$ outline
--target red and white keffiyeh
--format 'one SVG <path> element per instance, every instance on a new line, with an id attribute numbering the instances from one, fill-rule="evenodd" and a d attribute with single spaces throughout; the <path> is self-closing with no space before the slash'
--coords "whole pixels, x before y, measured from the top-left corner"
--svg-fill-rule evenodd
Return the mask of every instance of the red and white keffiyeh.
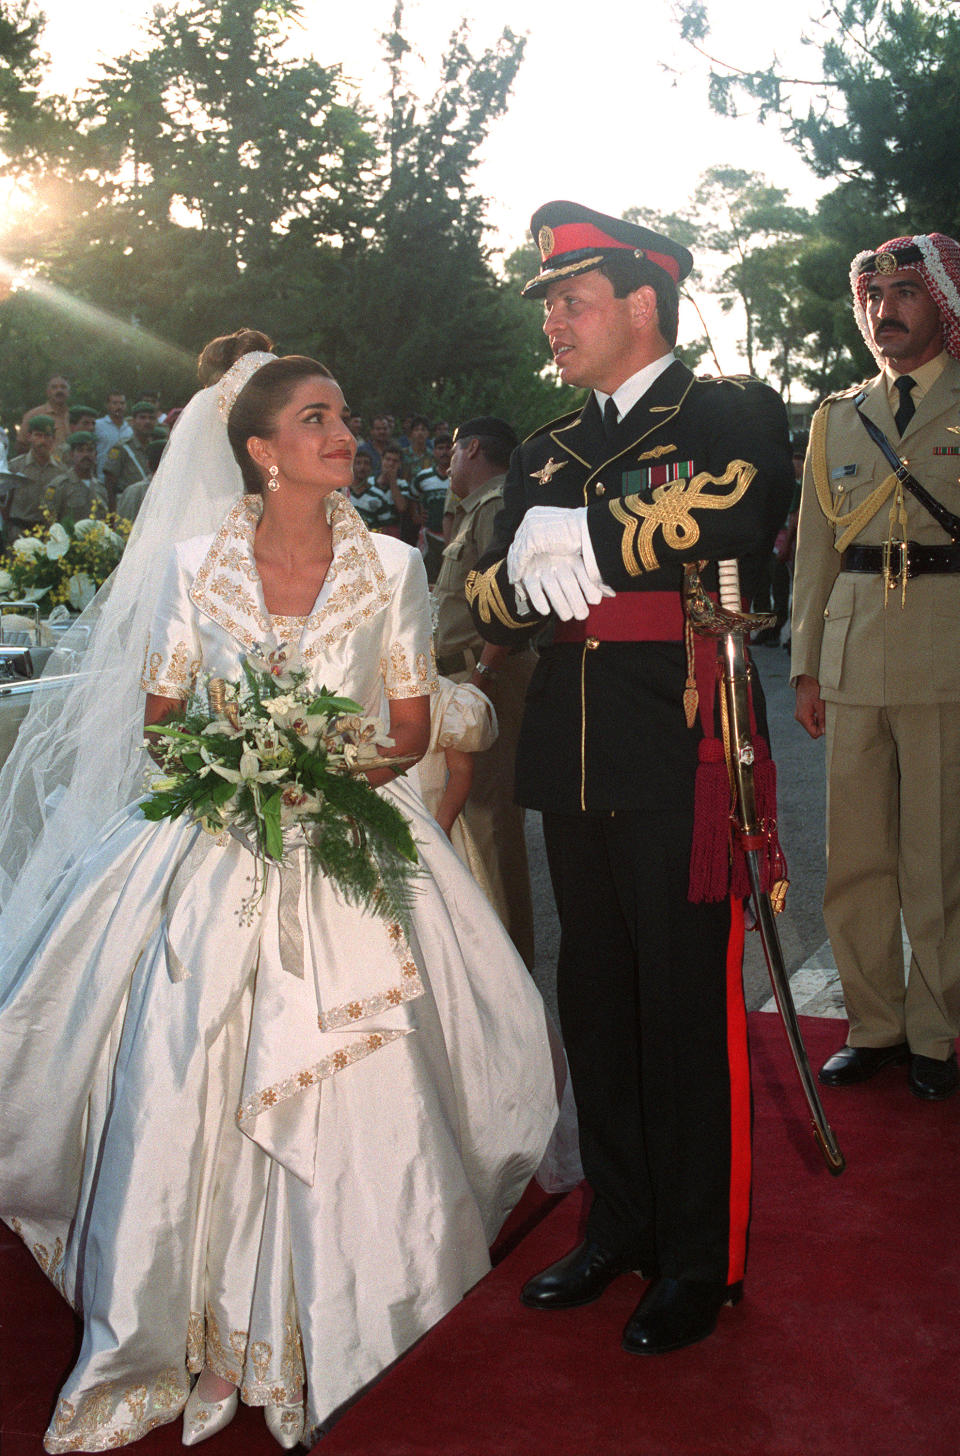
<path id="1" fill-rule="evenodd" d="M 871 279 L 877 275 L 907 269 L 914 271 L 922 278 L 941 315 L 943 326 L 944 348 L 954 357 L 960 359 L 960 243 L 940 233 L 890 239 L 874 251 L 863 251 L 852 260 L 850 277 L 856 320 L 867 345 L 882 367 L 883 361 L 870 335 L 866 313 L 867 290 Z"/>

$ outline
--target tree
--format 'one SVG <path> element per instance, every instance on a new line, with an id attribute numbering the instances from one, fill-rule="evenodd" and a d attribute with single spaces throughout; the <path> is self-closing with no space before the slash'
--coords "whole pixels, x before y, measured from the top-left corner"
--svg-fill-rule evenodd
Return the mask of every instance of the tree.
<path id="1" fill-rule="evenodd" d="M 383 121 L 364 111 L 345 89 L 339 67 L 285 55 L 288 30 L 300 11 L 295 0 L 176 0 L 153 12 L 137 49 L 105 65 L 75 105 L 61 108 L 66 125 L 39 154 L 24 150 L 19 166 L 31 171 L 32 211 L 0 240 L 0 254 L 54 290 L 44 297 L 20 287 L 14 307 L 0 304 L 0 334 L 15 322 L 38 342 L 28 376 L 0 380 L 0 406 L 19 409 L 53 367 L 77 373 L 51 338 L 51 311 L 87 306 L 77 345 L 84 375 L 97 398 L 118 377 L 104 348 L 134 323 L 188 352 L 148 364 L 162 387 L 182 398 L 194 384 L 186 359 L 214 334 L 245 324 L 264 328 L 285 352 L 311 353 L 333 366 L 355 408 L 413 408 L 452 415 L 495 403 L 491 392 L 522 393 L 515 365 L 512 301 L 494 273 L 483 235 L 484 202 L 471 184 L 480 146 L 505 107 L 524 45 L 508 28 L 492 48 L 475 53 L 464 23 L 450 36 L 432 97 L 420 102 L 406 79 L 402 3 L 397 4 L 386 46 L 388 82 Z"/>
<path id="2" fill-rule="evenodd" d="M 709 95 L 715 110 L 726 115 L 738 115 L 741 99 L 747 97 L 763 119 L 775 117 L 816 174 L 852 187 L 869 210 L 898 220 L 901 231 L 960 231 L 960 161 L 955 142 L 960 126 L 960 15 L 952 0 L 831 0 L 816 26 L 816 40 L 805 35 L 811 56 L 820 54 L 820 75 L 789 77 L 776 61 L 762 70 L 748 72 L 710 55 Z M 703 54 L 710 27 L 708 4 L 701 0 L 682 0 L 677 9 L 683 36 Z"/>
<path id="3" fill-rule="evenodd" d="M 343 361 L 357 401 L 366 413 L 391 401 L 403 407 L 460 414 L 460 405 L 475 413 L 472 401 L 509 366 L 512 344 L 483 235 L 484 202 L 470 184 L 481 146 L 491 126 L 503 114 L 525 45 L 507 27 L 493 47 L 474 55 L 465 21 L 453 31 L 441 61 L 437 88 L 429 101 L 419 102 L 408 84 L 404 61 L 410 49 L 402 31 L 404 5 L 398 0 L 393 13 L 393 28 L 383 39 L 390 81 L 386 116 L 381 133 L 382 178 L 372 214 L 370 243 L 357 252 L 345 282 L 349 294 L 342 332 L 334 342 L 334 355 Z"/>
<path id="4" fill-rule="evenodd" d="M 74 300 L 101 310 L 121 326 L 135 322 L 193 353 L 211 335 L 250 321 L 277 335 L 301 333 L 318 307 L 303 308 L 307 286 L 284 289 L 277 281 L 291 275 L 286 252 L 302 271 L 306 238 L 318 254 L 361 236 L 377 157 L 373 124 L 345 91 L 338 66 L 285 58 L 281 51 L 300 8 L 291 0 L 185 0 L 153 12 L 139 49 L 105 65 L 74 106 L 61 108 L 70 127 L 48 135 L 42 153 L 23 148 L 20 169 L 31 172 L 32 209 L 0 241 L 0 253 L 30 276 L 59 289 L 66 309 Z M 190 366 L 166 373 L 179 396 L 196 386 Z M 39 339 L 55 293 L 42 304 L 33 298 Z M 38 355 L 36 371 L 71 366 L 61 349 L 55 362 Z M 22 326 L 30 316 L 30 295 L 23 288 L 15 310 Z M 117 370 L 96 370 L 96 383 L 105 389 Z M 83 362 L 99 351 L 95 327 Z M 9 408 L 11 381 L 5 377 L 1 402 Z"/>
<path id="5" fill-rule="evenodd" d="M 31 0 L 0 0 L 0 145 L 18 147 L 43 110 L 37 96 L 37 88 L 42 74 L 43 58 L 39 49 L 39 40 L 43 26 L 43 16 L 33 8 Z"/>
<path id="6" fill-rule="evenodd" d="M 720 295 L 722 306 L 727 313 L 739 304 L 744 316 L 744 349 L 750 374 L 760 373 L 758 350 L 779 353 L 778 368 L 781 389 L 788 390 L 792 371 L 790 337 L 785 318 L 789 263 L 809 225 L 809 215 L 787 202 L 787 193 L 770 185 L 761 175 L 725 166 L 715 166 L 702 176 L 684 218 L 688 234 L 699 252 L 714 256 L 721 264 L 721 272 L 708 287 Z"/>

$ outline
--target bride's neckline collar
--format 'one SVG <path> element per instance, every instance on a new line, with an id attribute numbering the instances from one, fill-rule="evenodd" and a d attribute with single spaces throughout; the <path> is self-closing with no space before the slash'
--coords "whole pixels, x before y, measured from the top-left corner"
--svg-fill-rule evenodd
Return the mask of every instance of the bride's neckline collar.
<path id="1" fill-rule="evenodd" d="M 254 494 L 242 497 L 230 510 L 206 552 L 188 594 L 196 607 L 250 651 L 276 644 L 276 633 L 265 604 L 253 549 L 255 531 L 263 511 L 263 500 Z M 351 504 L 339 491 L 328 499 L 333 541 L 333 558 L 313 608 L 304 621 L 300 643 L 304 660 L 319 655 L 391 601 L 388 580 L 369 532 Z"/>

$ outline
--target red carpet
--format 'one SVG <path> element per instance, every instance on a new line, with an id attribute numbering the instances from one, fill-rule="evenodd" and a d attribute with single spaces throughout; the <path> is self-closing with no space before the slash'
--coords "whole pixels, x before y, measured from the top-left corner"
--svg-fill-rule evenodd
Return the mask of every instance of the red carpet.
<path id="1" fill-rule="evenodd" d="M 577 1193 L 555 1206 L 530 1196 L 506 1232 L 507 1256 L 469 1297 L 347 1413 L 316 1449 L 322 1456 L 760 1456 L 960 1456 L 960 1259 L 960 1100 L 924 1105 L 909 1094 L 903 1068 L 887 1070 L 866 1087 L 825 1094 L 825 1102 L 850 1166 L 839 1180 L 828 1175 L 807 1126 L 776 1017 L 750 1017 L 756 1111 L 756 1182 L 746 1298 L 735 1310 L 722 1312 L 717 1333 L 703 1344 L 655 1360 L 628 1356 L 619 1349 L 620 1330 L 643 1287 L 632 1275 L 617 1281 L 599 1302 L 582 1310 L 545 1315 L 523 1309 L 516 1297 L 521 1282 L 574 1243 L 583 1202 Z M 73 1319 L 12 1234 L 0 1242 L 0 1365 L 3 1456 L 36 1456 L 60 1375 L 71 1362 Z M 259 1413 L 243 1409 L 229 1430 L 206 1445 L 210 1452 L 277 1456 Z M 836 1047 L 844 1024 L 806 1019 L 803 1027 L 814 1064 Z M 139 1443 L 144 1454 L 181 1450 L 177 1423 Z"/>

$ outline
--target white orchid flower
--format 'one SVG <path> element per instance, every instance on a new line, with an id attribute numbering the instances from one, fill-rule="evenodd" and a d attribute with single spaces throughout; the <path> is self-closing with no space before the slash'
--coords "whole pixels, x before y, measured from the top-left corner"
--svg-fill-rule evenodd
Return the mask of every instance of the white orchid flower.
<path id="1" fill-rule="evenodd" d="M 264 655 L 253 653 L 247 653 L 247 663 L 257 672 L 268 674 L 273 677 L 279 689 L 283 690 L 295 687 L 292 674 L 303 670 L 302 658 L 298 647 L 285 645 L 277 649 L 265 650 Z"/>
<path id="2" fill-rule="evenodd" d="M 39 537 L 22 535 L 13 543 L 13 551 L 23 557 L 35 559 L 45 554 L 45 544 Z"/>
<path id="3" fill-rule="evenodd" d="M 50 527 L 47 542 L 44 549 L 46 557 L 50 560 L 56 560 L 64 556 L 71 546 L 71 536 L 59 522 L 55 522 Z"/>
<path id="4" fill-rule="evenodd" d="M 68 589 L 70 605 L 79 611 L 85 610 L 96 594 L 96 585 L 90 576 L 85 573 L 77 573 L 70 578 Z"/>
<path id="5" fill-rule="evenodd" d="M 100 523 L 91 518 L 85 518 L 76 522 L 74 528 L 75 537 L 79 539 L 83 539 L 92 533 L 96 531 Z"/>
<path id="6" fill-rule="evenodd" d="M 33 603 L 41 601 L 49 593 L 50 587 L 37 588 L 33 587 L 23 590 L 20 594 L 22 599 L 28 602 Z"/>
<path id="7" fill-rule="evenodd" d="M 12 590 L 13 586 L 13 579 L 9 572 L 0 568 L 0 593 L 4 593 Z"/>
<path id="8" fill-rule="evenodd" d="M 325 733 L 328 721 L 327 715 L 312 715 L 303 713 L 292 718 L 288 725 L 297 735 L 308 751 L 314 751 Z"/>
<path id="9" fill-rule="evenodd" d="M 283 791 L 281 802 L 281 826 L 287 828 L 318 812 L 320 807 L 320 799 L 318 795 L 306 792 L 295 783 Z"/>
<path id="10" fill-rule="evenodd" d="M 231 782 L 245 785 L 271 783 L 286 776 L 287 768 L 268 770 L 263 769 L 258 754 L 248 745 L 241 754 L 238 771 L 217 763 L 209 764 L 213 771 Z"/>
<path id="11" fill-rule="evenodd" d="M 282 748 L 277 724 L 271 721 L 265 722 L 261 721 L 253 729 L 253 736 L 256 752 L 263 758 L 276 758 Z"/>

